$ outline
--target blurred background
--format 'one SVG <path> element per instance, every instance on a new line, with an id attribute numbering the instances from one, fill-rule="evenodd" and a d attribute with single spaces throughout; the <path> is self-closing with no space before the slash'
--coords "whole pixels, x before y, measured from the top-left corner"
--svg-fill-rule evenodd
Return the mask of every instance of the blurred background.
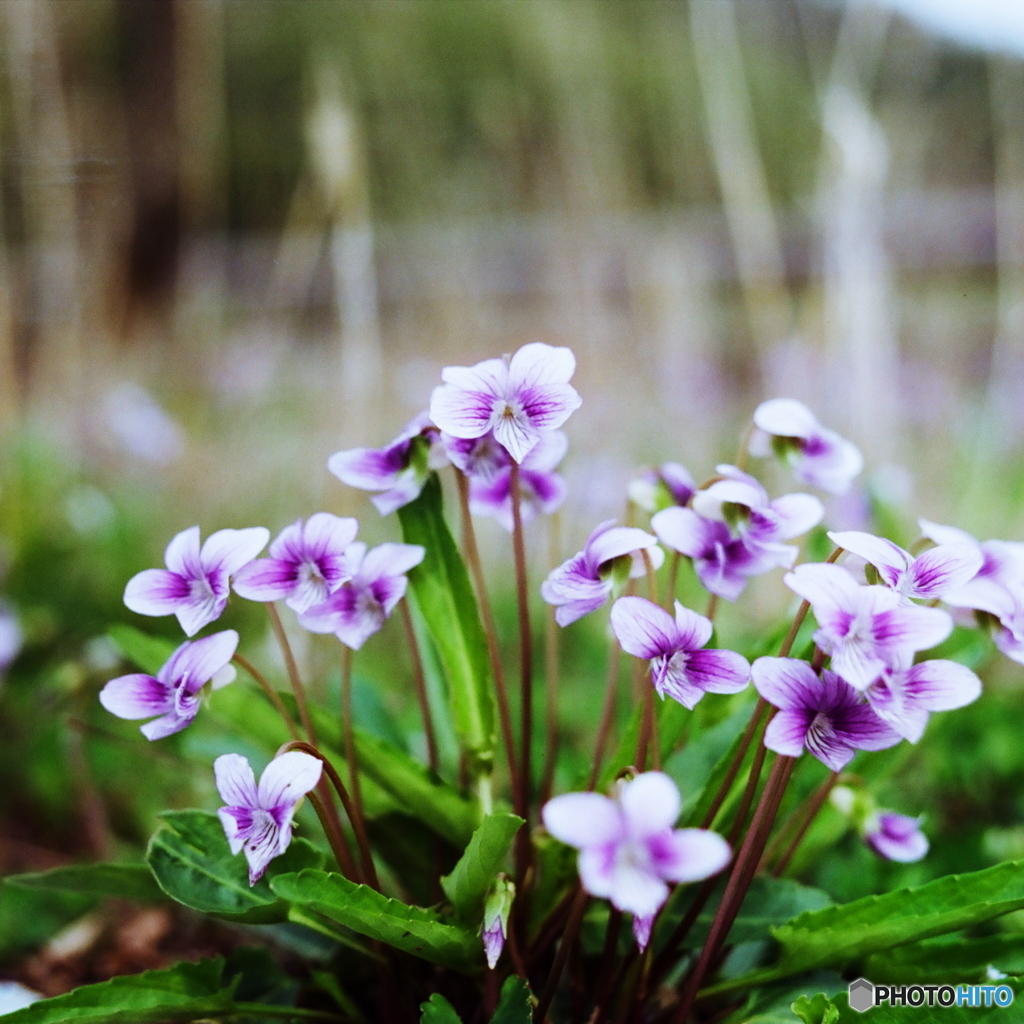
<path id="1" fill-rule="evenodd" d="M 574 348 L 584 405 L 571 421 L 561 557 L 575 551 L 597 520 L 622 513 L 625 486 L 638 465 L 678 459 L 700 480 L 731 455 L 755 404 L 771 396 L 799 397 L 864 450 L 869 469 L 855 492 L 830 506 L 829 525 L 882 527 L 909 544 L 918 514 L 986 536 L 1024 537 L 1024 10 L 1016 3 L 669 0 L 2 0 L 0 21 L 0 670 L 10 663 L 0 703 L 0 872 L 142 839 L 162 801 L 188 802 L 172 757 L 153 793 L 124 778 L 125 757 L 140 755 L 137 732 L 97 713 L 95 691 L 121 664 L 105 630 L 119 620 L 176 638 L 175 622 L 133 618 L 120 602 L 128 576 L 158 562 L 167 539 L 185 527 L 281 526 L 321 508 L 360 516 L 368 540 L 395 537 L 395 527 L 325 472 L 326 457 L 339 448 L 386 443 L 425 404 L 444 364 L 468 364 L 537 339 Z M 1020 667 L 1001 662 L 1002 685 L 981 717 L 951 729 L 919 787 L 939 829 L 976 817 L 960 866 L 1024 850 L 1023 765 L 1012 723 L 1021 709 Z M 490 522 L 480 528 L 493 567 L 507 555 L 506 536 Z M 778 614 L 779 580 L 755 591 L 754 606 Z M 236 607 L 224 622 L 262 634 L 263 619 Z M 0 955 L 25 943 L 5 936 L 0 906 Z M 538 534 L 537 579 L 550 564 Z"/>

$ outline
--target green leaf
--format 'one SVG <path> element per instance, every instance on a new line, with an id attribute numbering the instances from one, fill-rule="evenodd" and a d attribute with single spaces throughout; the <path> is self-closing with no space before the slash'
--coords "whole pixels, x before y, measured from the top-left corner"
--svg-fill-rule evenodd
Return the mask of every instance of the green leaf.
<path id="1" fill-rule="evenodd" d="M 440 994 L 435 992 L 431 996 L 429 1000 L 421 1005 L 421 1013 L 420 1024 L 462 1024 L 461 1019 L 446 998 Z"/>
<path id="2" fill-rule="evenodd" d="M 479 935 L 446 922 L 434 911 L 408 905 L 386 897 L 367 886 L 355 884 L 338 874 L 315 870 L 303 870 L 297 873 L 279 875 L 271 881 L 271 889 L 278 896 L 301 909 L 311 911 L 369 938 L 376 939 L 432 962 L 460 970 L 474 970 L 483 960 L 483 949 Z"/>
<path id="3" fill-rule="evenodd" d="M 143 902 L 164 901 L 166 896 L 157 883 L 149 867 L 144 864 L 128 864 L 96 863 L 61 867 L 42 873 L 29 873 L 7 877 L 4 881 L 6 885 L 34 889 L 75 893 L 95 897 L 110 897 Z"/>
<path id="4" fill-rule="evenodd" d="M 818 910 L 831 906 L 833 902 L 827 893 L 815 888 L 802 885 L 792 880 L 758 876 L 753 879 L 728 936 L 730 945 L 770 938 L 772 928 L 783 924 L 805 911 Z M 685 948 L 698 948 L 704 944 L 717 911 L 725 880 L 723 880 L 695 922 L 685 942 Z M 659 922 L 658 937 L 667 936 L 682 918 L 700 887 L 691 885 L 677 890 L 681 897 L 673 900 Z"/>
<path id="5" fill-rule="evenodd" d="M 791 1009 L 805 1024 L 837 1024 L 839 1017 L 839 1011 L 830 999 L 821 992 L 812 997 L 802 996 L 792 1004 Z"/>
<path id="6" fill-rule="evenodd" d="M 150 636 L 130 625 L 122 623 L 110 625 L 107 634 L 125 657 L 148 674 L 155 676 L 177 647 L 173 642 L 163 638 Z"/>
<path id="7" fill-rule="evenodd" d="M 864 898 L 847 904 L 804 914 L 774 930 L 775 937 L 784 948 L 777 972 L 790 974 L 820 966 L 842 965 L 873 953 L 966 928 L 1024 907 L 1024 861 L 1014 861 L 969 874 L 946 876 L 922 886 Z"/>
<path id="8" fill-rule="evenodd" d="M 285 854 L 273 860 L 263 878 L 253 886 L 249 885 L 247 862 L 242 854 L 232 855 L 217 814 L 198 810 L 167 811 L 161 817 L 164 823 L 151 838 L 147 852 L 147 861 L 161 889 L 175 900 L 193 909 L 245 923 L 268 923 L 287 920 L 288 907 L 271 892 L 270 881 L 275 875 L 323 865 L 323 855 L 306 840 L 294 839 Z"/>
<path id="9" fill-rule="evenodd" d="M 485 817 L 473 835 L 465 851 L 450 874 L 441 878 L 442 887 L 460 919 L 475 922 L 482 916 L 485 897 L 508 853 L 515 835 L 524 823 L 523 818 L 510 814 L 492 814 Z"/>
<path id="10" fill-rule="evenodd" d="M 505 982 L 502 988 L 499 1003 L 489 1024 L 531 1024 L 532 1018 L 532 1007 L 530 990 L 526 981 L 515 975 L 511 975 Z"/>
<path id="11" fill-rule="evenodd" d="M 991 965 L 1004 972 L 1013 974 L 1024 973 L 1024 933 L 1007 932 L 982 938 L 970 939 L 959 936 L 924 941 L 894 948 L 870 957 L 865 961 L 863 973 L 875 983 L 912 984 L 930 982 L 980 982 L 984 980 L 986 968 Z"/>
<path id="12" fill-rule="evenodd" d="M 0 957 L 6 959 L 35 947 L 46 941 L 64 927 L 87 911 L 94 902 L 91 898 L 73 892 L 31 889 L 13 886 L 5 879 L 0 885 Z"/>
<path id="13" fill-rule="evenodd" d="M 233 1009 L 232 987 L 225 987 L 223 981 L 223 958 L 180 964 L 168 969 L 147 971 L 140 974 L 116 977 L 108 981 L 78 988 L 64 995 L 43 1000 L 4 1016 L 4 1024 L 140 1024 L 160 1024 L 173 1021 L 191 1021 L 210 1016 L 223 1016 Z"/>
<path id="14" fill-rule="evenodd" d="M 445 670 L 455 727 L 475 773 L 488 773 L 492 764 L 495 740 L 494 707 L 488 650 L 479 612 L 466 568 L 444 518 L 441 486 L 437 475 L 432 473 L 418 498 L 398 510 L 404 542 L 423 546 L 426 552 L 423 562 L 409 571 L 408 578 L 417 603 Z"/>

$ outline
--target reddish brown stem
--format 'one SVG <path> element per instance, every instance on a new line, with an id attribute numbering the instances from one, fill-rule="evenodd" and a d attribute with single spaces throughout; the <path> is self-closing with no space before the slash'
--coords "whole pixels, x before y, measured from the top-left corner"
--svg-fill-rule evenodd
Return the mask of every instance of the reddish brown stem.
<path id="1" fill-rule="evenodd" d="M 531 764 L 532 742 L 532 651 L 530 626 L 527 571 L 520 501 L 520 473 L 518 464 L 513 460 L 511 464 L 510 487 L 513 521 L 513 549 L 516 575 L 519 630 L 521 719 L 521 751 L 519 761 L 519 789 L 516 812 L 529 822 L 529 809 L 532 791 L 532 768 Z"/>
<path id="2" fill-rule="evenodd" d="M 285 723 L 293 740 L 300 740 L 300 734 L 291 716 L 288 712 L 276 691 L 258 669 L 242 656 L 236 652 L 232 660 L 242 667 L 259 685 Z"/>
<path id="3" fill-rule="evenodd" d="M 545 635 L 545 668 L 546 724 L 545 758 L 540 791 L 540 801 L 542 805 L 550 799 L 557 756 L 558 736 L 559 633 L 554 607 L 549 605 Z M 549 518 L 549 563 L 553 566 L 560 563 L 558 535 L 559 518 L 557 512 Z"/>
<path id="4" fill-rule="evenodd" d="M 717 611 L 719 599 L 717 594 L 710 594 L 708 603 L 705 614 L 706 618 L 713 622 Z"/>
<path id="5" fill-rule="evenodd" d="M 665 604 L 665 608 L 670 614 L 674 614 L 674 604 L 676 595 L 678 574 L 680 564 L 682 556 L 679 552 L 673 550 L 669 564 Z"/>
<path id="6" fill-rule="evenodd" d="M 341 694 L 345 756 L 349 766 L 352 812 L 352 823 L 360 850 L 364 873 L 368 881 L 376 889 L 380 889 L 366 833 L 364 812 L 362 802 L 353 724 L 351 685 L 352 651 L 347 645 L 342 645 Z"/>
<path id="7" fill-rule="evenodd" d="M 613 637 L 609 651 L 608 671 L 605 688 L 605 697 L 587 789 L 593 790 L 598 779 L 615 711 L 616 696 L 621 652 L 617 642 Z"/>
<path id="8" fill-rule="evenodd" d="M 740 745 L 727 773 L 700 825 L 701 828 L 709 828 L 728 794 L 739 770 L 760 723 L 760 719 L 768 705 L 764 698 L 759 698 L 743 736 Z"/>
<path id="9" fill-rule="evenodd" d="M 439 765 L 437 745 L 427 691 L 422 661 L 410 611 L 406 600 L 401 600 L 400 607 L 403 621 L 412 658 L 414 681 L 423 720 L 428 752 L 428 762 L 431 769 L 437 773 Z"/>
<path id="10" fill-rule="evenodd" d="M 772 877 L 779 877 L 783 874 L 804 837 L 823 806 L 840 776 L 840 772 L 832 772 L 828 779 L 822 784 L 811 799 L 804 816 L 796 833 L 772 871 Z M 768 863 L 774 855 L 774 850 L 770 848 L 761 863 L 761 870 Z"/>
<path id="11" fill-rule="evenodd" d="M 293 690 L 301 722 L 310 742 L 315 745 L 317 741 L 304 690 L 293 653 L 277 609 L 273 602 L 267 602 L 266 606 L 274 633 L 280 646 L 285 662 L 287 671 Z"/>
<path id="12" fill-rule="evenodd" d="M 533 1018 L 535 1024 L 542 1024 L 555 994 L 567 959 L 573 944 L 576 940 L 589 897 L 582 887 L 577 893 L 557 952 L 548 978 L 535 1010 Z"/>

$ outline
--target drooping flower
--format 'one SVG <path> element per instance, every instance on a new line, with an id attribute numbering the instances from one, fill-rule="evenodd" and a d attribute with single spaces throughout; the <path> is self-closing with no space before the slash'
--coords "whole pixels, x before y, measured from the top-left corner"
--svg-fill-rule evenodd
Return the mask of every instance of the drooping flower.
<path id="1" fill-rule="evenodd" d="M 858 531 L 828 532 L 829 538 L 837 545 L 862 558 L 876 569 L 880 582 L 897 592 L 907 604 L 912 599 L 930 600 L 943 597 L 967 584 L 982 567 L 983 557 L 978 545 L 965 543 L 943 544 L 926 551 L 916 557 L 888 540 Z"/>
<path id="2" fill-rule="evenodd" d="M 498 876 L 487 897 L 481 929 L 481 936 L 489 969 L 493 970 L 497 964 L 504 946 L 508 930 L 508 924 L 515 893 L 515 885 L 502 874 Z"/>
<path id="3" fill-rule="evenodd" d="M 444 431 L 458 438 L 477 438 L 491 432 L 517 463 L 521 463 L 545 432 L 561 427 L 582 402 L 578 394 L 568 383 L 575 371 L 575 359 L 570 349 L 536 342 L 522 347 L 509 359 L 489 359 L 470 367 L 446 367 L 442 373 L 443 384 L 435 388 L 431 398 L 430 413 L 434 423 Z"/>
<path id="4" fill-rule="evenodd" d="M 833 431 L 821 426 L 811 411 L 802 403 L 792 399 L 774 399 L 762 403 L 755 411 L 753 419 L 757 429 L 751 437 L 749 449 L 753 455 L 766 456 L 773 452 L 786 461 L 797 479 L 835 494 L 844 494 L 863 467 L 863 458 L 857 447 Z"/>
<path id="5" fill-rule="evenodd" d="M 216 620 L 224 610 L 229 594 L 229 578 L 257 556 L 270 539 L 269 531 L 263 527 L 220 530 L 211 535 L 200 548 L 200 528 L 196 526 L 177 534 L 167 546 L 164 557 L 167 568 L 143 570 L 128 581 L 124 595 L 124 603 L 131 611 L 152 616 L 175 614 L 187 636 L 192 636 L 204 626 Z"/>
<path id="6" fill-rule="evenodd" d="M 299 801 L 318 784 L 322 771 L 322 761 L 302 751 L 289 751 L 272 760 L 263 773 L 257 786 L 254 774 L 247 759 L 237 754 L 226 754 L 215 759 L 214 768 L 217 788 L 226 805 L 218 811 L 232 854 L 244 852 L 249 868 L 249 881 L 252 886 L 262 877 L 271 860 L 285 852 L 291 840 L 293 818 Z"/>
<path id="7" fill-rule="evenodd" d="M 618 783 L 613 799 L 593 792 L 564 794 L 549 801 L 542 810 L 543 823 L 552 836 L 580 851 L 578 865 L 582 887 L 593 896 L 608 898 L 616 908 L 642 918 L 654 915 L 669 895 L 668 881 L 687 882 L 706 878 L 726 867 L 732 855 L 728 844 L 720 835 L 703 829 L 673 829 L 682 805 L 676 784 L 662 772 L 646 772 L 629 781 Z"/>
<path id="8" fill-rule="evenodd" d="M 495 441 L 492 433 L 476 439 L 443 438 L 450 460 L 469 477 L 469 499 L 471 514 L 492 516 L 510 533 L 514 527 L 511 497 L 512 460 L 505 449 Z M 550 514 L 558 509 L 564 500 L 567 490 L 564 480 L 554 471 L 568 450 L 568 440 L 564 432 L 556 430 L 543 434 L 535 446 L 523 459 L 519 477 L 521 518 L 525 524 L 539 514 Z"/>
<path id="9" fill-rule="evenodd" d="M 913 744 L 921 738 L 931 712 L 954 710 L 973 702 L 981 694 L 981 683 L 975 673 L 965 666 L 948 660 L 932 659 L 906 668 L 900 667 L 888 669 L 863 691 L 876 715 Z"/>
<path id="10" fill-rule="evenodd" d="M 692 559 L 694 568 L 703 586 L 710 592 L 731 601 L 735 601 L 745 587 L 749 576 L 770 568 L 770 564 L 763 567 L 762 559 L 750 551 L 741 538 L 735 537 L 724 522 L 705 519 L 690 508 L 671 507 L 656 513 L 651 520 L 651 527 L 664 545 Z"/>
<path id="11" fill-rule="evenodd" d="M 284 599 L 286 604 L 298 613 L 324 601 L 353 575 L 345 551 L 352 543 L 358 530 L 358 522 L 352 518 L 341 518 L 328 513 L 315 513 L 304 525 L 301 519 L 284 529 L 271 544 L 269 558 L 255 560 L 242 567 L 235 576 L 234 591 L 248 600 L 268 602 Z"/>
<path id="12" fill-rule="evenodd" d="M 346 554 L 352 568 L 352 577 L 331 594 L 324 602 L 307 609 L 299 615 L 299 622 L 304 628 L 316 633 L 333 633 L 348 647 L 357 651 L 370 636 L 377 632 L 405 594 L 408 581 L 405 574 L 424 559 L 425 549 L 419 545 L 384 543 L 368 551 L 365 544 L 357 542 L 347 548 Z"/>
<path id="13" fill-rule="evenodd" d="M 786 586 L 810 603 L 819 627 L 813 636 L 817 645 L 830 656 L 832 669 L 859 690 L 864 690 L 887 669 L 908 662 L 912 653 L 934 647 L 949 635 L 953 625 L 950 616 L 944 610 L 903 604 L 899 594 L 884 586 L 860 586 L 843 567 L 825 563 L 802 564 L 783 578 Z"/>
<path id="14" fill-rule="evenodd" d="M 441 468 L 446 462 L 439 440 L 438 431 L 431 421 L 429 413 L 423 412 L 410 421 L 399 435 L 383 448 L 377 449 L 360 448 L 336 452 L 327 461 L 329 471 L 349 486 L 364 490 L 384 492 L 370 499 L 382 515 L 388 515 L 418 497 L 428 477 L 430 470 Z"/>
<path id="15" fill-rule="evenodd" d="M 868 845 L 880 856 L 886 859 L 903 863 L 912 863 L 921 860 L 929 851 L 929 842 L 920 830 L 921 817 L 914 818 L 891 811 L 881 811 L 867 819 L 864 826 L 863 835 Z"/>
<path id="16" fill-rule="evenodd" d="M 779 710 L 766 729 L 764 743 L 767 748 L 785 756 L 798 757 L 805 749 L 833 771 L 839 771 L 847 765 L 858 750 L 876 751 L 893 746 L 900 741 L 901 735 L 880 719 L 852 686 L 833 672 L 824 671 L 820 680 L 807 662 L 791 658 L 761 657 L 752 664 L 752 676 L 755 687 L 763 698 Z"/>
<path id="17" fill-rule="evenodd" d="M 711 637 L 713 629 L 711 621 L 675 601 L 675 619 L 657 605 L 641 597 L 627 596 L 618 599 L 613 606 L 610 618 L 612 630 L 623 649 L 634 656 L 651 660 L 651 681 L 662 699 L 667 695 L 692 710 L 705 693 L 738 693 L 747 686 L 750 676 L 750 664 L 741 655 L 727 650 L 703 649 Z"/>
<path id="18" fill-rule="evenodd" d="M 556 607 L 555 617 L 559 625 L 566 626 L 604 604 L 614 587 L 618 573 L 625 578 L 642 576 L 646 570 L 641 551 L 646 551 L 655 569 L 664 562 L 664 553 L 658 546 L 656 537 L 638 528 L 615 526 L 615 520 L 607 520 L 596 527 L 589 537 L 584 549 L 552 571 L 541 586 L 542 597 L 547 603 Z"/>
<path id="19" fill-rule="evenodd" d="M 645 469 L 631 481 L 628 487 L 628 494 L 631 501 L 645 511 L 651 514 L 674 505 L 686 506 L 696 491 L 696 483 L 687 469 L 679 463 L 666 462 L 656 469 Z"/>
<path id="20" fill-rule="evenodd" d="M 110 680 L 99 693 L 99 700 L 105 709 L 122 719 L 135 720 L 146 718 L 154 719 L 139 728 L 150 741 L 164 738 L 185 728 L 194 720 L 200 705 L 199 693 L 207 683 L 213 681 L 214 689 L 231 681 L 234 677 L 230 663 L 240 638 L 234 630 L 226 630 L 194 641 L 187 641 L 177 648 L 155 677 L 141 673 L 127 675 Z"/>

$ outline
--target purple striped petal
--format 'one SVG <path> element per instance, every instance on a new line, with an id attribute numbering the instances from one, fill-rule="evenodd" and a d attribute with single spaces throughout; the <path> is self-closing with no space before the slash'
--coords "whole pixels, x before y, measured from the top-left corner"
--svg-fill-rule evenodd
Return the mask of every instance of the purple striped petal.
<path id="1" fill-rule="evenodd" d="M 638 528 L 614 526 L 592 534 L 586 546 L 585 551 L 588 561 L 593 565 L 599 567 L 619 557 L 644 549 L 653 549 L 657 544 L 658 538 Z"/>
<path id="2" fill-rule="evenodd" d="M 945 640 L 953 630 L 952 618 L 943 609 L 912 606 L 902 606 L 879 612 L 874 619 L 874 635 L 879 644 L 897 652 L 913 652 L 930 649 Z"/>
<path id="3" fill-rule="evenodd" d="M 404 439 L 401 443 L 380 449 L 359 448 L 337 452 L 330 456 L 327 463 L 328 470 L 342 482 L 357 489 L 372 491 L 385 490 L 392 486 L 397 477 L 406 468 L 410 443 Z"/>
<path id="4" fill-rule="evenodd" d="M 488 391 L 466 390 L 453 384 L 442 384 L 433 390 L 430 403 L 430 414 L 434 422 L 441 430 L 460 438 L 473 438 L 480 437 L 489 432 L 495 423 L 495 410 L 504 408 L 504 403 L 495 392 Z"/>
<path id="5" fill-rule="evenodd" d="M 672 507 L 656 513 L 651 519 L 651 527 L 661 542 L 668 547 L 682 554 L 692 558 L 700 557 L 717 542 L 727 542 L 729 538 L 728 531 L 723 524 L 702 518 L 690 508 Z"/>
<path id="6" fill-rule="evenodd" d="M 618 599 L 612 607 L 610 618 L 612 630 L 623 650 L 636 657 L 650 659 L 666 654 L 671 654 L 685 646 L 675 622 L 669 614 L 655 604 L 641 597 L 627 596 Z"/>
<path id="7" fill-rule="evenodd" d="M 203 575 L 200 553 L 200 529 L 197 525 L 177 534 L 170 542 L 165 550 L 164 558 L 166 567 L 173 572 L 188 579 L 198 579 Z"/>
<path id="8" fill-rule="evenodd" d="M 290 751 L 275 758 L 267 767 L 261 777 L 258 788 L 259 806 L 271 810 L 282 807 L 294 807 L 298 800 L 315 788 L 320 779 L 323 765 L 320 759 L 300 751 Z"/>
<path id="9" fill-rule="evenodd" d="M 771 501 L 769 507 L 778 519 L 778 539 L 789 540 L 802 535 L 820 523 L 824 515 L 824 507 L 819 499 L 803 492 L 785 495 Z"/>
<path id="10" fill-rule="evenodd" d="M 812 668 L 806 662 L 792 658 L 760 657 L 751 665 L 751 676 L 755 687 L 760 695 L 773 706 L 782 710 L 788 710 L 817 705 L 822 684 Z"/>
<path id="11" fill-rule="evenodd" d="M 496 439 L 506 450 L 516 463 L 521 463 L 540 440 L 541 434 L 526 409 L 517 409 L 510 415 L 500 415 L 494 419 L 493 432 Z"/>
<path id="12" fill-rule="evenodd" d="M 566 602 L 555 609 L 555 618 L 559 626 L 565 627 L 602 606 L 611 588 L 610 583 L 606 592 L 599 598 L 580 599 Z"/>
<path id="13" fill-rule="evenodd" d="M 680 644 L 682 648 L 688 651 L 693 651 L 704 647 L 711 638 L 713 631 L 713 626 L 710 620 L 694 611 L 683 606 L 677 599 L 674 603 L 675 615 L 675 623 L 678 630 Z"/>
<path id="14" fill-rule="evenodd" d="M 981 682 L 975 673 L 965 666 L 951 661 L 937 659 L 922 662 L 911 667 L 906 674 L 905 686 L 908 696 L 926 710 L 932 712 L 952 710 L 965 706 L 979 697 L 982 689 Z"/>
<path id="15" fill-rule="evenodd" d="M 663 699 L 667 696 L 691 711 L 705 694 L 705 690 L 698 685 L 690 676 L 687 655 L 680 653 L 655 658 L 651 663 L 651 679 L 656 691 Z"/>
<path id="16" fill-rule="evenodd" d="M 219 756 L 214 763 L 215 782 L 220 796 L 229 807 L 245 807 L 252 808 L 258 806 L 257 789 L 255 777 L 247 759 L 241 755 L 231 753 Z"/>
<path id="17" fill-rule="evenodd" d="M 191 724 L 195 716 L 195 709 L 190 714 L 184 715 L 176 713 L 170 713 L 147 723 L 140 727 L 140 731 L 150 742 L 162 739 L 181 731 Z"/>
<path id="18" fill-rule="evenodd" d="M 837 612 L 847 612 L 857 607 L 861 599 L 859 595 L 861 587 L 847 571 L 839 566 L 827 563 L 801 564 L 783 578 L 785 585 L 810 603 L 820 624 L 824 626 L 823 618 L 830 619 Z"/>
<path id="19" fill-rule="evenodd" d="M 496 397 L 504 397 L 509 390 L 509 369 L 504 359 L 492 358 L 480 362 L 471 367 L 454 366 L 443 368 L 441 376 L 443 382 L 465 391 L 476 391 L 490 394 Z"/>
<path id="20" fill-rule="evenodd" d="M 804 709 L 784 710 L 778 712 L 769 723 L 764 734 L 764 744 L 766 748 L 786 756 L 797 757 L 803 753 L 810 720 Z"/>
<path id="21" fill-rule="evenodd" d="M 224 586 L 217 588 L 223 592 L 217 594 L 207 580 L 195 581 L 192 586 L 193 596 L 176 609 L 175 614 L 186 636 L 193 636 L 201 629 L 218 618 L 226 606 L 227 600 L 226 576 L 223 580 Z"/>
<path id="22" fill-rule="evenodd" d="M 236 856 L 243 849 L 245 841 L 244 837 L 253 827 L 253 810 L 248 806 L 231 806 L 218 809 L 218 816 L 224 829 L 231 853 Z"/>
<path id="23" fill-rule="evenodd" d="M 188 600 L 191 590 L 188 580 L 174 572 L 162 569 L 148 569 L 137 574 L 129 580 L 124 593 L 124 605 L 136 613 L 152 616 L 162 616 L 174 613 L 183 601 Z"/>
<path id="24" fill-rule="evenodd" d="M 131 674 L 110 680 L 99 693 L 100 703 L 106 710 L 120 718 L 128 720 L 147 718 L 167 712 L 173 705 L 173 695 L 169 687 L 155 678 L 146 674 Z"/>
<path id="25" fill-rule="evenodd" d="M 373 496 L 370 500 L 381 516 L 387 516 L 415 500 L 422 491 L 426 478 L 412 466 L 397 476 L 394 486 L 380 494 Z"/>
<path id="26" fill-rule="evenodd" d="M 358 531 L 358 521 L 350 517 L 339 517 L 323 511 L 309 517 L 302 531 L 304 554 L 316 561 L 329 557 L 342 555 L 355 538 Z"/>
<path id="27" fill-rule="evenodd" d="M 911 555 L 888 540 L 858 531 L 828 532 L 833 543 L 862 558 L 877 569 L 881 578 L 887 586 L 898 589 L 913 560 Z"/>
<path id="28" fill-rule="evenodd" d="M 159 674 L 162 681 L 167 684 L 174 684 L 184 680 L 190 693 L 195 693 L 231 660 L 237 647 L 239 636 L 235 630 L 226 630 L 200 639 L 182 644 L 161 669 Z"/>
<path id="29" fill-rule="evenodd" d="M 247 600 L 270 602 L 286 598 L 294 591 L 299 580 L 299 567 L 297 563 L 276 558 L 267 558 L 253 561 L 244 566 L 237 572 L 233 584 L 234 591 Z"/>
<path id="30" fill-rule="evenodd" d="M 912 585 L 911 595 L 925 600 L 939 598 L 968 584 L 981 568 L 984 560 L 980 549 L 975 545 L 960 544 L 956 545 L 941 545 L 925 552 L 916 559 L 910 570 Z"/>
<path id="31" fill-rule="evenodd" d="M 379 545 L 368 552 L 363 559 L 356 574 L 360 580 L 368 581 L 383 577 L 391 577 L 403 574 L 421 563 L 425 555 L 425 550 L 422 546 L 389 542 Z"/>
<path id="32" fill-rule="evenodd" d="M 840 771 L 852 760 L 856 749 L 835 733 L 827 716 L 819 715 L 809 725 L 805 739 L 805 747 L 811 754 L 833 771 Z"/>
<path id="33" fill-rule="evenodd" d="M 382 577 L 372 583 L 370 590 L 373 597 L 380 606 L 385 616 L 389 616 L 405 594 L 408 583 L 407 576 Z"/>
<path id="34" fill-rule="evenodd" d="M 706 692 L 724 694 L 736 693 L 745 689 L 750 679 L 750 665 L 744 657 L 731 650 L 697 650 L 689 656 L 686 670 L 690 680 Z"/>
<path id="35" fill-rule="evenodd" d="M 211 535 L 202 546 L 201 558 L 204 574 L 222 573 L 230 577 L 244 565 L 256 558 L 269 541 L 270 537 L 269 530 L 263 527 L 252 527 L 238 530 L 230 529 L 220 530 Z"/>
<path id="36" fill-rule="evenodd" d="M 567 384 L 575 372 L 576 362 L 572 351 L 566 347 L 554 347 L 541 342 L 534 342 L 523 346 L 513 355 L 508 368 L 508 386 L 511 391 L 518 392 L 523 389 L 542 385 Z"/>

